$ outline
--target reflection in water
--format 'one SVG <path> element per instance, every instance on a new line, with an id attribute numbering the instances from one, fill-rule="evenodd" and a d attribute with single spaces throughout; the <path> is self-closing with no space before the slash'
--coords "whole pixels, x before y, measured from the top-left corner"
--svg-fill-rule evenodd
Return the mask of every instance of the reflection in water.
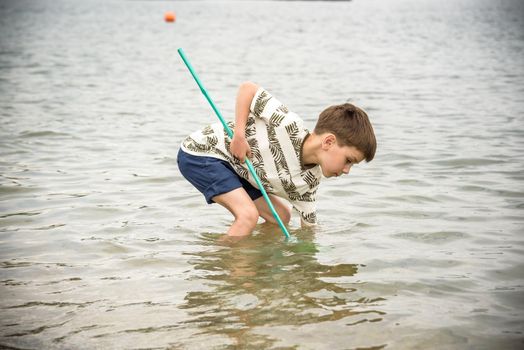
<path id="1" fill-rule="evenodd" d="M 262 225 L 257 234 L 230 246 L 216 245 L 216 249 L 190 253 L 194 257 L 190 261 L 207 290 L 188 292 L 185 298 L 186 302 L 180 307 L 188 312 L 189 320 L 186 322 L 201 329 L 203 335 L 228 336 L 235 346 L 268 346 L 277 340 L 256 332 L 255 328 L 278 326 L 299 326 L 328 321 L 344 320 L 345 324 L 349 326 L 365 322 L 381 322 L 384 312 L 372 309 L 381 298 L 370 299 L 357 296 L 357 284 L 345 282 L 344 279 L 356 275 L 359 266 L 355 264 L 326 265 L 319 262 L 316 258 L 318 250 L 314 242 L 314 233 L 308 229 L 295 232 L 299 240 L 293 243 L 284 242 L 279 233 L 270 225 Z M 215 244 L 220 240 L 213 236 Z"/>

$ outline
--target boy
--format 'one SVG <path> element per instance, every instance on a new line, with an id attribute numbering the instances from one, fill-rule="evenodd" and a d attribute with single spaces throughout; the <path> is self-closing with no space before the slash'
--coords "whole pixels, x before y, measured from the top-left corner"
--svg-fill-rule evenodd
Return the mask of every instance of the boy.
<path id="1" fill-rule="evenodd" d="M 329 177 L 347 174 L 353 164 L 357 164 L 365 159 L 368 163 L 373 159 L 376 148 L 376 141 L 372 126 L 365 112 L 349 103 L 326 108 L 320 115 L 313 133 L 304 128 L 302 120 L 262 88 L 250 81 L 240 85 L 236 101 L 235 123 L 228 123 L 234 134 L 231 141 L 220 123 L 213 124 L 193 133 L 183 141 L 177 160 L 180 171 L 187 180 L 203 193 L 208 203 L 218 203 L 228 209 L 235 218 L 227 233 L 231 236 L 243 236 L 251 234 L 260 216 L 269 222 L 277 223 L 244 162 L 246 156 L 250 159 L 273 205 L 284 224 L 289 224 L 291 213 L 289 205 L 277 197 L 285 198 L 300 213 L 302 225 L 316 225 L 315 195 L 322 175 Z"/>

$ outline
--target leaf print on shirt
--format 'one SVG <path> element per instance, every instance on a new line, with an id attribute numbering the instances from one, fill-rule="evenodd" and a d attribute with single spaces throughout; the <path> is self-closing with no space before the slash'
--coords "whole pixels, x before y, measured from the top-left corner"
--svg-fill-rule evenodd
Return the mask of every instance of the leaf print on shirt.
<path id="1" fill-rule="evenodd" d="M 316 177 L 312 172 L 308 171 L 302 176 L 302 177 L 304 181 L 308 184 L 309 188 L 311 189 L 315 188 L 319 186 L 320 182 L 319 178 Z"/>
<path id="2" fill-rule="evenodd" d="M 258 143 L 256 139 L 251 139 L 247 141 L 251 149 L 252 157 L 252 162 L 254 166 L 262 167 L 263 169 L 264 165 L 264 161 L 262 155 L 258 146 Z"/>
<path id="3" fill-rule="evenodd" d="M 281 183 L 288 196 L 290 200 L 294 201 L 301 200 L 302 196 L 300 194 L 297 190 L 296 187 L 292 181 L 288 179 L 285 179 L 281 178 Z"/>
<path id="4" fill-rule="evenodd" d="M 250 115 L 248 115 L 248 118 L 246 124 L 245 133 L 245 137 L 248 138 L 254 137 L 256 133 L 255 120 L 255 118 Z"/>
<path id="5" fill-rule="evenodd" d="M 239 165 L 235 164 L 234 168 L 238 175 L 247 180 L 249 177 L 249 171 L 243 167 Z"/>
<path id="6" fill-rule="evenodd" d="M 293 201 L 311 202 L 315 202 L 316 198 L 316 189 L 312 191 L 309 191 L 303 194 L 298 193 L 293 183 L 287 183 L 283 180 L 282 179 L 282 183 L 285 188 L 287 187 L 290 191 L 288 194 L 290 200 Z"/>
<path id="7" fill-rule="evenodd" d="M 218 143 L 218 139 L 217 137 L 213 135 L 206 138 L 206 143 L 200 143 L 196 142 L 193 138 L 189 137 L 186 138 L 183 144 L 188 150 L 201 153 L 212 152 L 214 151 L 216 146 Z"/>
<path id="8" fill-rule="evenodd" d="M 202 134 L 207 136 L 213 134 L 214 132 L 213 127 L 212 129 L 211 125 L 206 126 L 202 131 Z"/>
<path id="9" fill-rule="evenodd" d="M 269 124 L 273 127 L 275 128 L 280 126 L 280 125 L 285 118 L 285 115 L 277 113 L 273 113 L 270 118 L 269 120 Z"/>
<path id="10" fill-rule="evenodd" d="M 256 117 L 261 118 L 262 114 L 262 113 L 271 97 L 266 91 L 262 91 L 256 99 L 254 108 L 253 113 Z"/>
<path id="11" fill-rule="evenodd" d="M 269 148 L 274 160 L 278 175 L 280 179 L 290 179 L 290 173 L 288 165 L 285 158 L 284 153 L 282 150 L 274 128 L 270 125 L 267 125 L 267 131 L 269 143 Z"/>
<path id="12" fill-rule="evenodd" d="M 310 212 L 312 213 L 301 213 L 301 216 L 304 220 L 305 221 L 312 224 L 315 224 L 317 221 L 316 213 L 314 212 Z"/>
<path id="13" fill-rule="evenodd" d="M 298 127 L 296 122 L 291 123 L 285 126 L 286 131 L 288 134 L 293 146 L 294 150 L 295 153 L 300 163 L 300 157 L 302 145 L 304 139 L 300 137 L 300 131 Z"/>
<path id="14" fill-rule="evenodd" d="M 264 161 L 259 149 L 257 140 L 253 138 L 248 140 L 248 143 L 251 149 L 252 157 L 250 159 L 257 175 L 258 176 L 267 192 L 273 191 L 273 188 L 267 178 L 267 174 L 264 167 Z"/>
<path id="15" fill-rule="evenodd" d="M 282 113 L 287 114 L 289 112 L 288 108 L 284 105 L 283 104 L 281 105 L 277 108 L 277 111 L 281 111 Z"/>

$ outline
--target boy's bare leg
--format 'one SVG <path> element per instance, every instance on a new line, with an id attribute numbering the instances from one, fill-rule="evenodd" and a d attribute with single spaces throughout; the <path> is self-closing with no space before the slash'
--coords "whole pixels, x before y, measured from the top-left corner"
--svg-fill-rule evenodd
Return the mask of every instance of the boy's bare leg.
<path id="1" fill-rule="evenodd" d="M 286 225 L 289 223 L 291 216 L 291 211 L 288 205 L 274 195 L 268 194 L 269 197 L 282 222 Z M 277 224 L 277 222 L 263 196 L 253 201 L 256 207 L 260 216 L 270 223 Z"/>
<path id="2" fill-rule="evenodd" d="M 257 223 L 259 215 L 259 211 L 252 200 L 243 188 L 238 188 L 229 192 L 213 197 L 213 201 L 227 208 L 233 215 L 236 218 L 226 234 L 230 236 L 245 236 L 251 234 Z"/>

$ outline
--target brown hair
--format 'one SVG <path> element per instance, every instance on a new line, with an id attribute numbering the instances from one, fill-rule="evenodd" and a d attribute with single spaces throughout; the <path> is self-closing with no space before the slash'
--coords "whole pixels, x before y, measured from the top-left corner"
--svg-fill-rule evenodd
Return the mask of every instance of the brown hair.
<path id="1" fill-rule="evenodd" d="M 353 146 L 363 153 L 366 161 L 367 162 L 371 161 L 374 157 L 376 150 L 376 140 L 372 126 L 366 113 L 361 109 L 349 103 L 331 106 L 320 113 L 317 123 L 314 129 L 315 134 L 331 133 L 335 135 L 337 139 L 337 143 L 341 146 Z"/>

